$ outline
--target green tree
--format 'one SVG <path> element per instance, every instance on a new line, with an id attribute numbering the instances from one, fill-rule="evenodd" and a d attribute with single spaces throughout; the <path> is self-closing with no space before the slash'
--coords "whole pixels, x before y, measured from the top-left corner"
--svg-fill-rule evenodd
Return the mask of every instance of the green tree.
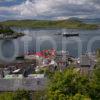
<path id="1" fill-rule="evenodd" d="M 82 95 L 80 94 L 76 94 L 76 95 L 68 98 L 68 100 L 92 100 L 87 96 Z"/>
<path id="2" fill-rule="evenodd" d="M 10 92 L 6 92 L 4 93 L 0 93 L 0 100 L 13 100 L 14 95 Z"/>
<path id="3" fill-rule="evenodd" d="M 93 78 L 90 85 L 91 89 L 90 91 L 90 95 L 93 99 L 94 100 L 99 100 L 100 98 L 100 62 L 98 62 L 95 67 L 93 74 Z"/>
<path id="4" fill-rule="evenodd" d="M 74 98 L 77 98 L 76 94 L 80 93 L 78 94 L 82 95 L 80 97 L 82 98 L 82 96 L 90 98 L 89 97 L 88 91 L 89 89 L 89 78 L 86 76 L 79 75 L 81 74 L 75 69 L 72 68 L 68 69 L 64 70 L 66 71 L 61 72 L 57 71 L 59 72 L 55 72 L 55 73 L 51 79 L 50 80 L 50 84 L 49 82 L 47 96 L 49 99 L 47 100 L 75 100 Z M 82 100 L 84 99 L 75 99 L 78 100 Z M 68 99 L 72 97 L 73 99 Z M 87 99 L 85 100 L 89 100 L 91 99 Z"/>
<path id="5" fill-rule="evenodd" d="M 21 91 L 19 90 L 15 92 L 13 100 L 30 100 L 30 92 L 28 91 L 22 90 L 24 91 Z"/>
<path id="6" fill-rule="evenodd" d="M 30 100 L 30 92 L 22 90 L 22 91 L 19 90 L 15 92 L 5 92 L 0 94 L 0 100 Z"/>

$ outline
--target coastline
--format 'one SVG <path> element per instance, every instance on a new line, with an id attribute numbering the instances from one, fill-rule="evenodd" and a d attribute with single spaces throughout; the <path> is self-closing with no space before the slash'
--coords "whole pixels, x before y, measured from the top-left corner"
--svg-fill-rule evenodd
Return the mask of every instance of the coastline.
<path id="1" fill-rule="evenodd" d="M 2 25 L 0 25 L 0 40 L 3 39 L 15 39 L 19 37 L 20 37 L 25 35 L 22 33 L 18 33 L 14 31 L 9 27 Z"/>

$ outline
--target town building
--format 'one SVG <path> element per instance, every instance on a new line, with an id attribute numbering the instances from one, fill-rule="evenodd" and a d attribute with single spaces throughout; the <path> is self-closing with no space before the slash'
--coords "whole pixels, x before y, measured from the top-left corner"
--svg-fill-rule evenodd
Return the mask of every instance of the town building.
<path id="1" fill-rule="evenodd" d="M 86 55 L 81 55 L 80 58 L 80 60 L 78 61 L 81 73 L 84 74 L 91 74 L 91 73 L 93 70 L 96 63 L 96 59 L 95 55 L 91 55 L 85 54 Z"/>

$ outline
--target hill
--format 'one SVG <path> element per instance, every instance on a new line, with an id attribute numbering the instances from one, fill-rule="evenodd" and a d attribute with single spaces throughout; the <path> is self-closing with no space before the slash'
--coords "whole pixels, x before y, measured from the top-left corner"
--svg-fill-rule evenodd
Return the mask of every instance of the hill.
<path id="1" fill-rule="evenodd" d="M 28 28 L 61 28 L 76 29 L 96 29 L 99 27 L 97 25 L 93 24 L 87 24 L 79 20 L 75 19 L 69 19 L 67 20 L 57 20 L 53 21 L 49 20 L 12 20 L 1 22 L 0 23 L 2 25 L 13 27 Z"/>

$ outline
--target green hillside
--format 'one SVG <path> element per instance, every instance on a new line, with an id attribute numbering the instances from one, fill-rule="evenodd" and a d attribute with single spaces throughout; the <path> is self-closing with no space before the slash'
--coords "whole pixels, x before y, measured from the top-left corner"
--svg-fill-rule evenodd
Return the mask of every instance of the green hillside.
<path id="1" fill-rule="evenodd" d="M 96 29 L 99 27 L 97 25 L 93 24 L 87 24 L 82 22 L 78 20 L 74 20 L 70 19 L 68 20 L 61 20 L 57 21 L 45 20 L 12 20 L 1 22 L 0 23 L 2 25 L 14 27 L 13 26 L 15 27 L 26 28 L 62 28 L 77 29 Z"/>

